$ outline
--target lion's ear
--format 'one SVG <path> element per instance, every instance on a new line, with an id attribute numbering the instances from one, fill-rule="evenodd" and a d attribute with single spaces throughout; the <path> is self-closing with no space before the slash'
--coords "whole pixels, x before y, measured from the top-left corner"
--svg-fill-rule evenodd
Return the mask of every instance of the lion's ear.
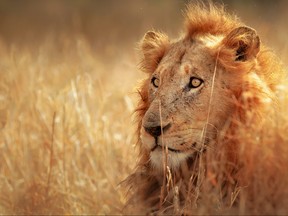
<path id="1" fill-rule="evenodd" d="M 222 42 L 225 46 L 229 48 L 234 50 L 235 56 L 235 61 L 244 61 L 248 60 L 252 58 L 255 58 L 258 53 L 260 49 L 260 40 L 255 30 L 252 29 L 247 27 L 238 27 L 230 32 L 224 39 Z"/>
<path id="2" fill-rule="evenodd" d="M 141 49 L 143 53 L 144 57 L 143 61 L 142 62 L 142 67 L 145 71 L 149 72 L 153 72 L 154 71 L 164 55 L 169 45 L 169 41 L 168 36 L 162 33 L 152 31 L 148 31 L 144 36 L 141 43 Z"/>
<path id="3" fill-rule="evenodd" d="M 260 41 L 259 37 L 256 32 L 256 31 L 248 27 L 239 27 L 232 30 L 221 42 L 218 47 L 215 51 L 217 50 L 217 56 L 220 62 L 224 67 L 230 71 L 232 70 L 239 71 L 247 72 L 251 70 L 255 66 L 256 62 L 256 57 L 260 49 Z"/>

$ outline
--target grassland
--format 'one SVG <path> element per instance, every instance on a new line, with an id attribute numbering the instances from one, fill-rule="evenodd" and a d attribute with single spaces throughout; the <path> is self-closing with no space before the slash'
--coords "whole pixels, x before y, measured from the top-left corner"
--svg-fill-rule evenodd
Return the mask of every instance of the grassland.
<path id="1" fill-rule="evenodd" d="M 107 77 L 107 71 L 102 71 L 103 65 L 96 61 L 97 57 L 89 51 L 89 46 L 79 39 L 66 38 L 60 43 L 68 45 L 59 50 L 55 47 L 50 47 L 55 41 L 48 41 L 37 50 L 32 52 L 22 49 L 1 47 L 1 152 L 0 156 L 1 170 L 1 192 L 0 199 L 1 213 L 15 214 L 81 214 L 85 213 L 96 214 L 119 212 L 123 199 L 117 186 L 132 168 L 135 154 L 133 150 L 133 125 L 131 121 L 131 114 L 134 106 L 133 101 L 132 86 L 123 81 L 119 81 L 115 75 L 118 71 L 112 69 Z M 122 75 L 129 80 L 133 79 L 132 70 L 132 65 L 124 62 L 114 67 L 122 68 Z"/>
<path id="2" fill-rule="evenodd" d="M 89 1 L 78 1 L 46 2 L 43 7 L 35 1 L 30 1 L 21 9 L 15 2 L 1 1 L 0 76 L 0 214 L 120 214 L 125 198 L 118 185 L 133 169 L 136 159 L 133 113 L 137 97 L 135 86 L 143 76 L 137 68 L 137 57 L 134 48 L 144 32 L 152 27 L 166 30 L 174 36 L 180 28 L 181 14 L 185 2 L 161 1 L 157 3 L 139 1 L 129 6 L 117 6 L 117 1 L 112 1 L 108 4 Z M 268 213 L 287 214 L 288 192 L 287 184 L 288 178 L 288 141 L 287 137 L 288 121 L 288 88 L 286 82 L 279 81 L 280 112 L 273 116 L 275 123 L 266 129 L 259 131 L 260 141 L 255 142 L 255 134 L 245 134 L 246 144 L 253 147 L 243 148 L 243 154 L 250 155 L 251 160 L 247 162 L 256 165 L 250 170 L 256 174 L 250 175 L 255 197 L 250 200 L 244 194 L 242 203 L 248 203 L 236 213 L 258 213 L 265 205 Z M 285 7 L 288 3 L 278 0 L 273 7 L 265 1 L 254 1 L 249 7 L 232 1 L 228 6 L 238 13 L 264 36 L 264 41 L 274 48 L 284 63 L 287 63 L 288 50 Z M 40 7 L 39 14 L 34 11 Z M 130 19 L 135 19 L 133 23 L 129 23 Z M 145 15 L 150 12 L 150 16 Z"/>

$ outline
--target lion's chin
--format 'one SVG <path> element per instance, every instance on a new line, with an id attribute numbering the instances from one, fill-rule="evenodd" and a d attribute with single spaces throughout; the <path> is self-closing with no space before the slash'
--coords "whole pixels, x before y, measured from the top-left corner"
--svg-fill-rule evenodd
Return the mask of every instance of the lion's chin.
<path id="1" fill-rule="evenodd" d="M 167 153 L 160 147 L 158 147 L 158 148 L 151 152 L 150 153 L 150 160 L 151 164 L 155 169 L 159 170 L 163 170 L 164 166 L 165 168 L 165 162 L 169 168 L 169 169 L 174 170 L 178 169 L 182 162 L 183 163 L 191 154 L 192 153 L 184 152 L 178 152 L 168 151 L 168 153 Z M 167 162 L 166 162 L 166 158 L 167 158 Z"/>

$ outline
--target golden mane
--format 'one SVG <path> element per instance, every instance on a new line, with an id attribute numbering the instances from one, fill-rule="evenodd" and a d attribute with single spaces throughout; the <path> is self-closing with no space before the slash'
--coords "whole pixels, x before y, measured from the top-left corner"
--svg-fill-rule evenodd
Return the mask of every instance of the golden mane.
<path id="1" fill-rule="evenodd" d="M 245 26 L 236 15 L 232 15 L 225 11 L 224 6 L 220 4 L 216 4 L 208 3 L 207 4 L 198 2 L 199 3 L 189 4 L 185 12 L 185 19 L 186 37 L 193 38 L 198 36 L 209 35 L 217 35 L 219 36 L 224 35 L 228 35 L 232 30 L 242 26 Z M 262 44 L 260 44 L 260 51 L 257 57 L 257 67 L 255 71 L 261 76 L 272 90 L 275 90 L 275 86 L 279 83 L 279 78 L 284 77 L 284 71 L 282 66 L 279 60 L 272 50 L 268 49 Z M 234 54 L 224 49 L 222 49 L 219 54 L 219 58 L 223 66 L 232 70 L 241 71 L 243 70 L 240 65 L 240 62 L 236 62 L 236 65 L 230 65 L 232 61 Z M 215 53 L 216 56 L 216 50 Z"/>
<path id="2" fill-rule="evenodd" d="M 143 147 L 140 137 L 140 132 L 142 125 L 142 120 L 149 107 L 148 93 L 149 83 L 146 79 L 138 89 L 140 97 L 136 110 L 137 133 L 139 153 L 139 158 L 135 171 L 129 176 L 125 182 L 129 192 L 128 206 L 138 212 L 157 211 L 165 201 L 172 199 L 171 208 L 164 205 L 165 209 L 161 212 L 190 213 L 195 206 L 179 212 L 179 199 L 185 199 L 185 206 L 195 204 L 194 200 L 198 198 L 199 192 L 192 188 L 194 183 L 199 181 L 204 175 L 208 180 L 204 181 L 202 189 L 210 194 L 217 189 L 217 193 L 223 193 L 222 196 L 209 197 L 213 199 L 226 198 L 235 195 L 235 200 L 231 201 L 231 206 L 236 203 L 237 191 L 241 187 L 241 183 L 245 184 L 247 180 L 243 180 L 243 176 L 250 180 L 249 176 L 244 173 L 242 177 L 239 169 L 248 163 L 243 156 L 248 150 L 240 146 L 244 142 L 250 143 L 247 139 L 236 135 L 238 129 L 244 134 L 252 130 L 267 113 L 267 100 L 269 101 L 268 106 L 276 106 L 277 102 L 275 93 L 276 87 L 284 76 L 284 70 L 279 60 L 273 52 L 260 43 L 253 30 L 247 35 L 239 34 L 247 28 L 236 16 L 228 14 L 222 5 L 198 3 L 188 4 L 185 14 L 185 32 L 184 39 L 192 40 L 203 37 L 221 37 L 226 38 L 209 51 L 218 63 L 217 67 L 223 68 L 230 73 L 231 84 L 238 86 L 235 91 L 235 103 L 237 108 L 229 125 L 218 139 L 217 154 L 208 153 L 204 156 L 196 156 L 197 163 L 187 162 L 187 167 L 182 167 L 176 172 L 172 173 L 168 172 L 159 174 L 149 165 L 149 151 Z M 155 34 L 149 31 L 142 41 L 141 46 L 143 57 L 139 67 L 148 74 L 153 72 L 169 48 L 169 38 L 164 34 Z M 255 57 L 244 61 L 235 59 L 235 47 L 239 41 L 244 44 L 251 43 L 251 37 L 254 37 L 252 46 L 259 46 Z M 173 181 L 177 182 L 182 181 L 181 185 L 186 185 L 182 192 L 179 187 L 173 187 Z M 211 162 L 224 161 L 220 168 Z M 198 175 L 191 174 L 193 169 L 198 171 Z M 250 165 L 249 170 L 251 175 L 253 169 Z M 253 52 L 247 48 L 246 53 Z M 200 168 L 204 170 L 200 176 Z M 140 204 L 144 199 L 145 205 Z M 128 211 L 134 211 L 127 207 Z M 238 31 L 233 32 L 234 28 Z M 203 165 L 206 161 L 210 162 Z"/>
<path id="3" fill-rule="evenodd" d="M 208 4 L 197 2 L 199 3 L 189 4 L 185 12 L 185 18 L 186 36 L 192 38 L 198 35 L 210 34 L 215 35 L 227 35 L 231 30 L 243 25 L 237 16 L 233 16 L 227 13 L 223 5 L 212 4 L 212 3 Z"/>

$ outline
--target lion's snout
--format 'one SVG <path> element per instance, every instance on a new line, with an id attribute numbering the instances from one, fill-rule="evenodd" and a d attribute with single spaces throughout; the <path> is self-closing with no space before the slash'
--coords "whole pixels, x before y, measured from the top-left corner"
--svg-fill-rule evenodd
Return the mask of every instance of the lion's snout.
<path id="1" fill-rule="evenodd" d="M 166 132 L 171 126 L 171 123 L 166 124 L 165 126 L 161 127 L 160 125 L 158 126 L 143 126 L 146 132 L 150 134 L 151 136 L 156 137 L 160 136 L 161 134 Z"/>
<path id="2" fill-rule="evenodd" d="M 148 110 L 145 115 L 142 122 L 142 126 L 146 132 L 150 135 L 154 137 L 157 137 L 166 132 L 171 126 L 171 122 L 170 122 L 165 114 L 166 112 L 164 111 L 160 114 L 157 109 L 158 107 L 158 103 L 153 103 Z M 160 116 L 161 114 L 161 118 Z"/>

